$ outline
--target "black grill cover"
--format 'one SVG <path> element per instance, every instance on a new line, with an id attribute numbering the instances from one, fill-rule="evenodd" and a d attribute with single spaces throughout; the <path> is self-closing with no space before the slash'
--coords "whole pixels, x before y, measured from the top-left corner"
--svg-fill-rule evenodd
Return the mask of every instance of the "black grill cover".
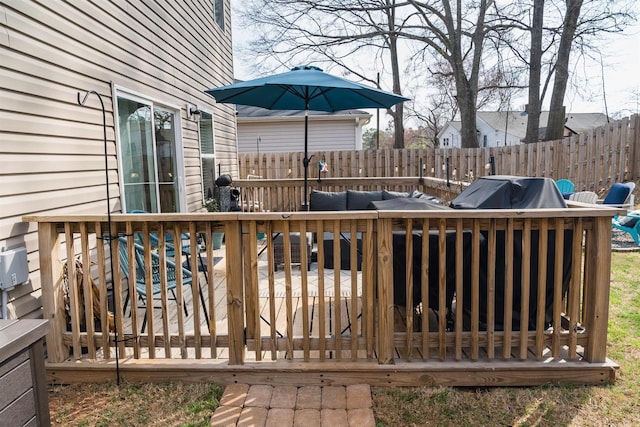
<path id="1" fill-rule="evenodd" d="M 458 209 L 516 209 L 539 208 L 568 208 L 553 179 L 509 176 L 490 176 L 478 179 L 451 202 L 451 207 Z M 524 250 L 521 230 L 515 230 L 514 234 L 513 251 L 513 259 L 506 261 L 506 236 L 504 231 L 498 231 L 496 235 L 496 261 L 493 267 L 495 274 L 495 330 L 504 330 L 504 297 L 506 278 L 505 261 L 511 263 L 513 268 L 512 329 L 519 330 L 521 323 L 521 294 L 523 255 Z M 526 325 L 528 329 L 533 329 L 536 325 L 538 283 L 539 277 L 539 231 L 532 230 L 530 242 L 530 274 L 529 317 Z M 553 305 L 553 291 L 555 279 L 556 243 L 556 231 L 551 229 L 548 233 L 548 247 L 545 255 L 547 262 L 545 298 L 545 321 L 550 322 Z M 480 328 L 485 330 L 487 319 L 487 303 L 486 298 L 488 287 L 487 279 L 488 275 L 488 235 L 484 231 L 480 237 L 480 306 L 479 314 Z M 562 253 L 562 294 L 565 295 L 571 278 L 571 252 L 573 237 L 573 230 L 565 230 L 563 246 L 559 248 Z M 471 278 L 465 274 L 463 305 L 466 324 L 470 320 L 471 310 Z"/>
<path id="2" fill-rule="evenodd" d="M 477 179 L 451 202 L 450 207 L 457 209 L 514 209 L 537 208 L 568 208 L 562 195 L 552 179 L 548 178 L 508 176 L 489 176 Z"/>

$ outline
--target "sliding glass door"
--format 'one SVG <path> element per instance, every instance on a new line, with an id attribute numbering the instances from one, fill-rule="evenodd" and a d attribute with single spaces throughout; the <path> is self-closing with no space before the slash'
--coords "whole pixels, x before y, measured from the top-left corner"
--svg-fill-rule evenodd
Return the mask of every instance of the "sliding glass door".
<path id="1" fill-rule="evenodd" d="M 123 205 L 126 212 L 138 211 L 153 212 L 178 212 L 180 208 L 180 183 L 178 171 L 176 111 L 156 106 L 149 102 L 124 95 L 117 95 L 117 106 L 118 126 L 121 162 L 121 181 L 124 187 Z"/>

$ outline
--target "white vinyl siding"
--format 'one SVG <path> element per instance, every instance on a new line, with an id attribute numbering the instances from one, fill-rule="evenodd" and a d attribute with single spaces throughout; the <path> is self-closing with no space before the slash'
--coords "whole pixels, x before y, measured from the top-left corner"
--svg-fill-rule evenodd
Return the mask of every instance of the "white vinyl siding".
<path id="1" fill-rule="evenodd" d="M 9 292 L 9 318 L 41 317 L 36 224 L 22 223 L 21 216 L 30 214 L 107 213 L 102 115 L 99 100 L 91 94 L 84 107 L 77 104 L 77 92 L 96 91 L 101 94 L 106 110 L 110 211 L 121 211 L 114 111 L 113 87 L 121 87 L 154 100 L 160 100 L 178 108 L 183 163 L 186 210 L 192 212 L 202 209 L 202 191 L 198 123 L 187 115 L 186 104 L 197 105 L 215 116 L 216 160 L 225 172 L 237 176 L 235 113 L 233 106 L 219 105 L 203 90 L 233 83 L 233 74 L 229 0 L 225 0 L 224 9 L 226 26 L 223 32 L 214 22 L 212 1 L 177 2 L 166 0 L 147 2 L 44 2 L 0 0 L 2 15 L 0 23 L 0 166 L 2 173 L 0 184 L 0 248 L 9 249 L 26 246 L 29 259 L 30 281 Z"/>
<path id="2" fill-rule="evenodd" d="M 238 121 L 238 153 L 257 152 L 286 152 L 291 151 L 304 152 L 304 118 L 294 121 L 248 122 Z M 349 118 L 345 120 L 321 120 L 315 121 L 310 118 L 309 122 L 308 145 L 308 152 L 344 150 L 358 150 L 356 143 L 357 130 L 355 118 Z M 257 143 L 258 136 L 260 140 L 260 145 L 258 150 Z"/>

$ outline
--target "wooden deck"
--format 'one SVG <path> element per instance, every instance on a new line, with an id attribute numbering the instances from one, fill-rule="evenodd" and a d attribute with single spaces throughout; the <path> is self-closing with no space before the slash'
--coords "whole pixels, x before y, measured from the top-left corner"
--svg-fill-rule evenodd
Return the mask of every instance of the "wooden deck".
<path id="1" fill-rule="evenodd" d="M 333 270 L 326 270 L 324 278 L 324 298 L 322 302 L 318 289 L 318 273 L 317 262 L 313 262 L 308 273 L 308 289 L 304 298 L 300 285 L 291 289 L 291 297 L 287 299 L 286 280 L 287 273 L 281 265 L 279 270 L 273 272 L 274 285 L 271 293 L 268 285 L 269 275 L 268 255 L 263 252 L 258 261 L 260 279 L 259 298 L 260 336 L 265 338 L 274 335 L 280 342 L 287 332 L 287 301 L 290 300 L 293 317 L 293 337 L 300 339 L 304 334 L 305 329 L 308 336 L 319 336 L 322 321 L 327 336 L 333 336 L 336 332 L 335 312 L 340 312 L 341 335 L 348 336 L 362 331 L 361 298 L 361 286 L 356 286 L 357 292 L 355 307 L 352 303 L 350 275 L 349 271 L 340 271 L 340 288 L 339 299 L 335 298 L 334 274 Z M 213 300 L 216 301 L 212 315 L 215 321 L 212 329 L 220 340 L 228 340 L 228 321 L 226 300 L 226 273 L 225 247 L 214 251 L 215 262 L 212 275 L 199 271 L 199 281 L 204 301 L 209 301 L 207 282 L 210 276 L 214 283 Z M 184 303 L 191 310 L 182 320 L 185 335 L 193 337 L 195 329 L 195 317 L 192 307 L 196 307 L 200 312 L 200 322 L 197 328 L 201 336 L 209 333 L 200 295 L 196 292 L 194 301 L 192 290 L 188 285 L 183 293 Z M 255 352 L 257 345 L 255 340 L 249 343 L 246 360 L 249 361 L 287 358 L 286 350 L 279 350 L 277 355 L 273 355 L 270 349 L 263 349 L 257 358 Z M 168 310 L 168 335 L 178 334 L 180 321 L 176 303 L 170 300 L 171 305 Z M 211 348 L 203 348 L 201 358 L 228 359 L 228 348 L 220 347 L 212 355 Z M 153 323 L 158 326 L 155 331 L 157 339 L 161 339 L 164 335 L 163 310 L 155 309 Z M 125 339 L 130 339 L 136 335 L 133 331 L 130 309 L 128 307 L 123 318 Z M 155 358 L 181 358 L 180 348 L 172 347 L 170 353 L 165 353 L 165 348 L 155 348 Z M 300 284 L 303 266 L 299 264 L 291 264 L 291 282 Z M 137 319 L 143 319 L 146 309 L 144 305 L 137 305 Z M 257 241 L 258 254 L 264 250 L 267 244 L 265 238 Z M 126 347 L 123 356 L 134 357 L 133 347 Z M 138 336 L 146 340 L 145 334 L 138 323 Z M 292 358 L 303 358 L 302 351 L 294 351 Z M 303 312 L 309 316 L 306 329 L 303 322 Z M 193 357 L 194 349 L 188 349 L 189 357 Z M 361 284 L 361 273 L 355 277 Z M 333 357 L 333 351 L 328 351 L 328 358 Z M 148 347 L 142 355 L 148 357 Z M 320 358 L 317 352 L 312 357 Z M 186 267 L 185 257 L 182 261 Z M 345 351 L 348 357 L 349 349 Z"/>
<path id="2" fill-rule="evenodd" d="M 63 248 L 69 261 L 77 257 L 94 262 L 94 274 L 87 266 L 84 277 L 95 277 L 99 298 L 93 302 L 105 308 L 109 248 L 104 238 L 105 217 L 38 218 L 39 225 L 45 312 L 52 321 L 52 332 L 47 336 L 48 374 L 52 382 L 113 381 L 116 356 L 122 377 L 133 380 L 171 380 L 293 384 L 351 384 L 365 381 L 374 385 L 528 385 L 550 383 L 613 383 L 617 366 L 606 358 L 611 218 L 616 210 L 588 209 L 561 210 L 424 212 L 373 211 L 329 213 L 179 214 L 159 217 L 151 215 L 114 215 L 112 232 L 126 235 L 171 232 L 210 235 L 215 231 L 225 230 L 226 247 L 215 251 L 208 245 L 202 255 L 208 270 L 190 285 L 176 287 L 177 302 L 162 294 L 156 310 L 140 308 L 117 318 L 118 338 L 102 333 L 100 325 L 107 325 L 106 311 L 93 312 L 88 282 L 81 282 L 69 290 L 70 330 L 64 322 L 63 288 L 54 261 Z M 463 272 L 480 270 L 479 238 L 494 240 L 502 232 L 509 243 L 522 232 L 522 283 L 516 286 L 507 278 L 503 292 L 508 302 L 516 289 L 522 318 L 529 319 L 529 308 L 543 307 L 529 323 L 506 322 L 498 328 L 498 314 L 509 320 L 515 308 L 509 303 L 497 310 L 492 304 L 480 311 L 477 280 L 472 281 L 469 289 L 463 287 Z M 284 266 L 275 270 L 272 240 L 258 241 L 258 234 L 316 233 L 320 237 L 327 231 L 362 235 L 362 269 L 356 269 L 356 244 L 350 244 L 351 262 L 349 270 L 324 269 L 322 238 L 313 245 L 318 257 L 309 270 L 292 262 L 288 236 L 284 240 Z M 445 289 L 449 285 L 443 272 L 433 284 L 427 267 L 413 271 L 411 238 L 400 253 L 390 245 L 392 232 L 420 233 L 425 239 L 436 238 L 439 249 L 434 254 L 442 267 L 447 262 L 445 247 L 450 236 L 458 249 L 463 248 L 463 230 L 467 230 L 472 251 L 465 267 L 461 249 L 454 256 L 456 302 L 464 301 L 469 310 L 467 318 L 457 308 L 446 316 Z M 527 278 L 532 266 L 529 245 L 533 231 L 545 237 L 550 230 L 570 236 L 571 280 L 565 292 L 559 279 L 537 288 Z M 430 286 L 439 288 L 441 297 L 422 315 L 419 307 L 430 305 L 424 298 L 416 311 L 394 306 L 393 256 L 406 257 L 408 285 L 416 274 L 425 296 Z M 121 314 L 126 293 L 133 292 L 116 262 L 114 268 L 115 308 Z M 540 255 L 555 245 L 555 277 L 561 277 L 563 239 L 540 239 Z M 192 266 L 198 263 L 195 237 L 191 237 Z M 512 254 L 508 243 L 504 266 L 510 273 Z M 99 319 L 96 324 L 82 330 L 80 319 Z M 334 242 L 334 266 L 340 263 L 340 244 Z M 488 293 L 495 293 L 493 271 L 489 268 Z M 145 249 L 163 251 L 163 237 L 155 250 L 145 238 Z M 412 301 L 413 286 L 405 286 L 406 301 Z M 145 312 L 151 316 L 144 332 L 140 331 Z M 487 328 L 477 320 L 480 312 L 487 317 Z M 423 267 L 430 253 L 422 251 Z M 489 253 L 489 267 L 497 260 Z M 547 271 L 546 263 L 534 267 Z M 550 296 L 534 289 L 548 289 Z"/>

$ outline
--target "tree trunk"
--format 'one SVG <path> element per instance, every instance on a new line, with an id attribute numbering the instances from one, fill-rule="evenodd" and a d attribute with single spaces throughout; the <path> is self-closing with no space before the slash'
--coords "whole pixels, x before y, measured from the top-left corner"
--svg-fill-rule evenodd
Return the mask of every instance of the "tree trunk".
<path id="1" fill-rule="evenodd" d="M 567 8 L 563 30 L 558 51 L 558 58 L 556 62 L 554 84 L 550 105 L 549 117 L 545 136 L 545 140 L 554 140 L 562 138 L 565 120 L 563 104 L 568 80 L 568 68 L 570 52 L 578 21 L 583 0 L 566 0 Z"/>
<path id="2" fill-rule="evenodd" d="M 541 75 L 542 43 L 543 26 L 544 4 L 544 0 L 534 0 L 533 15 L 531 33 L 531 46 L 529 66 L 529 94 L 527 110 L 527 126 L 525 139 L 525 143 L 533 143 L 538 141 L 539 137 L 539 126 L 541 107 L 540 91 Z"/>
<path id="3" fill-rule="evenodd" d="M 476 98 L 471 94 L 472 90 L 468 87 L 467 90 L 459 91 L 458 100 L 461 122 L 461 148 L 475 148 L 479 147 L 479 144 L 477 135 L 476 114 L 475 102 Z"/>
<path id="4" fill-rule="evenodd" d="M 395 109 L 393 114 L 394 126 L 394 148 L 399 149 L 404 148 L 404 136 L 403 113 L 403 105 L 404 104 L 400 103 L 395 106 Z"/>
<path id="5" fill-rule="evenodd" d="M 389 27 L 389 51 L 392 70 L 393 86 L 393 91 L 395 94 L 402 95 L 399 66 L 398 51 L 397 42 L 398 38 L 395 27 L 395 7 L 392 7 L 387 12 Z M 404 148 L 403 104 L 399 103 L 394 107 L 394 111 L 392 115 L 394 122 L 394 148 L 400 149 Z M 395 5 L 395 1 L 392 3 Z"/>

